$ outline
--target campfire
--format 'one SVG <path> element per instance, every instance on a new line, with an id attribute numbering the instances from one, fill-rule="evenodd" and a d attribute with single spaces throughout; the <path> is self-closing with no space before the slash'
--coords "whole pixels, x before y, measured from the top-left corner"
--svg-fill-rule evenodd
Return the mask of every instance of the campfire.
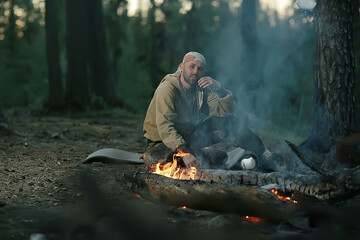
<path id="1" fill-rule="evenodd" d="M 162 163 L 158 163 L 154 165 L 150 168 L 152 173 L 179 180 L 195 180 L 195 175 L 197 171 L 196 167 L 184 168 L 181 167 L 178 163 L 179 163 L 179 159 L 183 159 L 182 158 L 190 155 L 190 153 L 185 153 L 181 151 L 178 151 L 180 152 L 174 154 L 172 162 Z M 268 190 L 272 193 L 276 195 L 278 199 L 282 201 L 294 203 L 294 204 L 298 203 L 297 201 L 292 199 L 293 195 L 289 196 L 285 189 L 281 189 L 276 188 Z"/>
<path id="2" fill-rule="evenodd" d="M 279 200 L 283 201 L 287 201 L 291 202 L 295 204 L 299 202 L 290 198 L 294 196 L 293 195 L 292 193 L 291 196 L 287 196 L 286 191 L 285 189 L 280 190 L 277 188 L 273 188 L 275 189 L 271 189 L 270 192 L 271 192 L 277 196 Z"/>
<path id="3" fill-rule="evenodd" d="M 157 174 L 165 176 L 170 178 L 182 180 L 186 180 L 189 179 L 194 180 L 197 169 L 194 167 L 186 168 L 182 168 L 178 163 L 178 159 L 190 155 L 190 153 L 186 153 L 179 151 L 180 152 L 174 154 L 173 157 L 173 161 L 171 162 L 166 163 L 162 164 L 163 163 L 158 163 L 152 166 L 151 168 L 151 172 Z"/>

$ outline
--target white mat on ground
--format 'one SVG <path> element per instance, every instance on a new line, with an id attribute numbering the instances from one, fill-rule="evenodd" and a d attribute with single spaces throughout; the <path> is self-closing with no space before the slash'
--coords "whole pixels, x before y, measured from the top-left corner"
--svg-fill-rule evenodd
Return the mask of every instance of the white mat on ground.
<path id="1" fill-rule="evenodd" d="M 142 164 L 146 162 L 139 158 L 143 155 L 139 153 L 130 152 L 118 149 L 106 148 L 105 148 L 97 151 L 96 151 L 88 156 L 83 162 L 84 163 L 90 163 L 96 161 L 107 163 L 119 163 Z"/>
<path id="2" fill-rule="evenodd" d="M 84 163 L 99 162 L 109 163 L 142 164 L 146 162 L 139 158 L 143 155 L 139 153 L 130 152 L 118 149 L 109 148 L 105 148 L 97 151 L 96 151 L 88 156 L 83 162 Z M 244 150 L 240 148 L 235 148 L 235 149 L 227 153 L 228 157 L 226 162 L 225 164 L 225 168 L 229 168 L 235 164 L 243 155 L 245 151 L 246 150 Z"/>

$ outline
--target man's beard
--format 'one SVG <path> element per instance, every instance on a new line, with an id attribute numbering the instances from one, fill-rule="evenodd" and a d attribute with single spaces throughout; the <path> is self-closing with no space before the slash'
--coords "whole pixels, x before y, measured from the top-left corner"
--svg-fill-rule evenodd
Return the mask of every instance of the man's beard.
<path id="1" fill-rule="evenodd" d="M 186 70 L 185 69 L 184 67 L 183 73 L 183 77 L 186 83 L 188 83 L 190 85 L 195 85 L 198 81 L 199 79 L 197 75 L 195 74 L 192 75 L 188 74 Z"/>

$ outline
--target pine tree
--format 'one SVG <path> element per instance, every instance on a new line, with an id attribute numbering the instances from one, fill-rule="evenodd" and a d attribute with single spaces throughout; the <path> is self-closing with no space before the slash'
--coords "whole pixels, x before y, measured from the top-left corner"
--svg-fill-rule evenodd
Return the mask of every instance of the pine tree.
<path id="1" fill-rule="evenodd" d="M 347 128 L 353 128 L 355 125 L 355 99 L 354 95 L 355 79 L 354 45 L 353 38 L 353 6 L 351 0 L 318 0 L 316 12 L 316 28 L 317 34 L 316 47 L 316 80 L 315 113 L 313 131 L 311 137 L 301 146 L 317 152 L 321 151 L 325 152 L 329 151 L 332 144 L 332 139 L 344 136 Z"/>

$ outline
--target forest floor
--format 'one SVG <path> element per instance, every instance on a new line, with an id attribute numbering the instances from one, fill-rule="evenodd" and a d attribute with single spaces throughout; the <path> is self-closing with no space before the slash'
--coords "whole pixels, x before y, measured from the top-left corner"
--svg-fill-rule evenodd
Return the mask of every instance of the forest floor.
<path id="1" fill-rule="evenodd" d="M 119 184 L 115 183 L 115 176 L 117 172 L 135 168 L 140 170 L 143 166 L 123 165 L 108 165 L 100 163 L 82 164 L 83 160 L 91 153 L 102 148 L 117 148 L 140 153 L 144 147 L 144 140 L 142 136 L 142 125 L 141 120 L 124 118 L 118 119 L 97 119 L 54 117 L 8 116 L 11 127 L 16 134 L 1 136 L 0 141 L 0 225 L 0 239 L 28 239 L 31 234 L 36 232 L 49 223 L 49 219 L 55 220 L 59 217 L 73 214 L 74 208 L 78 210 L 79 204 L 83 205 L 89 197 L 85 195 L 81 176 L 92 176 L 94 183 L 91 188 L 100 188 L 108 195 L 106 199 L 134 198 L 122 192 Z M 62 229 L 63 225 L 51 226 L 61 231 L 72 231 L 72 229 Z M 78 214 L 86 214 L 83 211 Z"/>
<path id="2" fill-rule="evenodd" d="M 126 239 L 153 238 L 164 239 L 170 237 L 174 238 L 205 239 L 255 239 L 276 238 L 285 236 L 300 239 L 305 229 L 293 228 L 289 229 L 284 225 L 269 223 L 250 223 L 244 220 L 237 221 L 238 216 L 229 214 L 225 215 L 213 212 L 162 206 L 158 204 L 144 201 L 125 189 L 116 179 L 117 174 L 127 171 L 144 171 L 144 165 L 106 164 L 97 162 L 90 164 L 81 163 L 90 153 L 103 148 L 114 148 L 141 153 L 145 145 L 142 133 L 142 120 L 134 118 L 75 118 L 50 116 L 12 115 L 8 119 L 15 134 L 0 136 L 0 239 Z M 343 230 L 335 229 L 339 235 Z"/>

